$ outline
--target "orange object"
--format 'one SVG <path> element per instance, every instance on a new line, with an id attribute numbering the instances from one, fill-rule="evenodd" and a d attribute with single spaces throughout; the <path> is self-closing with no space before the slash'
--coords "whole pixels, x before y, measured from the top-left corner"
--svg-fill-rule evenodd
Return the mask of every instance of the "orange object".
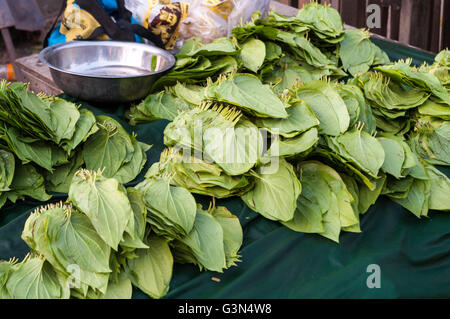
<path id="1" fill-rule="evenodd" d="M 14 68 L 12 64 L 7 64 L 7 80 L 10 81 L 14 80 L 15 76 L 15 73 Z"/>

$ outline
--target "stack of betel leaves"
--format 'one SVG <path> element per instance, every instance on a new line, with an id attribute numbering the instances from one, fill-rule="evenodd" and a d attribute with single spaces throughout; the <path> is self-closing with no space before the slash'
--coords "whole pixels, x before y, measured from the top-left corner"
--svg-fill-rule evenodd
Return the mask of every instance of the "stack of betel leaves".
<path id="1" fill-rule="evenodd" d="M 243 235 L 239 220 L 224 207 L 216 207 L 213 203 L 206 212 L 196 202 L 191 193 L 184 188 L 171 186 L 168 179 L 161 178 L 146 182 L 135 188 L 126 188 L 115 179 L 102 176 L 102 172 L 82 169 L 75 173 L 70 185 L 68 199 L 65 203 L 51 204 L 38 208 L 28 217 L 21 237 L 30 248 L 30 252 L 20 264 L 16 259 L 0 262 L 0 298 L 87 298 L 91 299 L 108 298 L 131 298 L 133 284 L 152 298 L 161 298 L 168 292 L 174 262 L 193 263 L 204 269 L 221 272 L 238 261 Z"/>
<path id="2" fill-rule="evenodd" d="M 111 118 L 99 116 L 59 98 L 34 95 L 22 84 L 2 85 L 0 89 L 0 199 L 14 201 L 24 196 L 47 201 L 47 191 L 68 193 L 67 202 L 40 207 L 28 218 L 22 237 L 30 248 L 30 253 L 20 264 L 16 259 L 0 262 L 0 298 L 130 298 L 133 285 L 153 298 L 160 298 L 168 292 L 174 262 L 195 264 L 202 270 L 221 272 L 239 262 L 243 235 L 239 219 L 224 207 L 216 207 L 215 199 L 239 197 L 254 211 L 297 232 L 316 233 L 338 243 L 342 232 L 361 232 L 360 219 L 382 194 L 387 196 L 419 217 L 427 217 L 429 210 L 450 211 L 450 180 L 439 168 L 450 164 L 450 75 L 450 51 L 441 51 L 433 65 L 412 66 L 410 61 L 390 62 L 386 54 L 372 42 L 365 30 L 345 30 L 338 12 L 328 6 L 312 3 L 303 7 L 295 17 L 286 17 L 273 12 L 261 19 L 257 13 L 251 22 L 234 29 L 231 37 L 204 44 L 197 38 L 187 41 L 177 56 L 176 66 L 156 82 L 152 94 L 128 112 L 132 125 L 164 119 L 170 121 L 164 131 L 164 150 L 138 185 L 126 188 L 123 184 L 133 180 L 144 167 L 148 146 L 127 133 L 121 125 Z M 196 194 L 210 197 L 211 203 L 207 210 L 196 202 Z"/>
<path id="3" fill-rule="evenodd" d="M 384 52 L 371 42 L 367 31 L 358 29 L 344 30 L 339 14 L 331 7 L 312 3 L 303 7 L 295 17 L 285 17 L 273 12 L 261 20 L 257 15 L 252 22 L 234 29 L 230 38 L 221 38 L 204 45 L 196 38 L 188 41 L 178 55 L 179 66 L 160 79 L 156 91 L 130 110 L 129 115 L 132 125 L 162 119 L 171 120 L 164 132 L 164 142 L 168 148 L 146 174 L 147 179 L 171 175 L 171 184 L 184 187 L 193 193 L 222 198 L 238 196 L 252 209 L 268 219 L 280 222 L 295 231 L 318 234 L 338 242 L 341 231 L 360 232 L 359 219 L 381 195 L 386 195 L 419 217 L 427 215 L 429 210 L 450 211 L 450 180 L 435 165 L 449 165 L 450 153 L 450 112 L 449 77 L 450 54 L 448 50 L 441 52 L 432 66 L 413 67 L 410 60 L 391 63 Z M 197 60 L 215 61 L 227 58 L 229 65 L 216 74 L 201 72 Z"/>
<path id="4" fill-rule="evenodd" d="M 37 95 L 29 91 L 27 85 L 18 82 L 10 84 L 4 81 L 0 85 L 0 190 L 0 208 L 8 199 L 13 202 L 26 196 L 42 201 L 50 199 L 46 191 L 67 193 L 74 173 L 82 167 L 92 170 L 103 169 L 103 176 L 116 178 L 120 183 L 132 182 L 142 169 L 147 159 L 145 152 L 151 147 L 138 141 L 135 135 L 130 136 L 116 120 L 106 116 L 95 117 L 88 109 L 79 109 L 76 105 L 61 98 Z"/>

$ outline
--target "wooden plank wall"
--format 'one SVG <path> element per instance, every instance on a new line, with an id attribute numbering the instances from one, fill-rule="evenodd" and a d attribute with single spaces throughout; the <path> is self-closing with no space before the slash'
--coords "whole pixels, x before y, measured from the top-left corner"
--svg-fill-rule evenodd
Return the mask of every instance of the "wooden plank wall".
<path id="1" fill-rule="evenodd" d="M 328 3 L 340 12 L 343 18 L 344 23 L 360 28 L 366 28 L 367 15 L 366 11 L 368 4 L 376 4 L 380 6 L 381 10 L 381 28 L 376 28 L 369 30 L 372 32 L 387 38 L 418 47 L 431 52 L 438 52 L 445 48 L 450 48 L 450 0 L 317 0 L 322 3 Z M 312 0 L 279 0 L 279 2 L 299 8 Z"/>

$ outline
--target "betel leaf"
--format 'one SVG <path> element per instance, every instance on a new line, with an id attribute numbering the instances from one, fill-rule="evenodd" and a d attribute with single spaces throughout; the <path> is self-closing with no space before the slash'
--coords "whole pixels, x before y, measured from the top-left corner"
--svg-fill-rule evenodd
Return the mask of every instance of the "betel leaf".
<path id="1" fill-rule="evenodd" d="M 148 209 L 148 216 L 149 222 L 154 228 L 153 230 L 159 234 L 171 238 L 176 238 L 181 237 L 187 234 L 191 231 L 194 224 L 196 212 L 196 203 L 194 198 L 188 190 L 182 187 L 171 186 L 169 178 L 159 178 L 159 179 L 141 183 L 137 188 L 144 195 L 144 201 Z"/>
<path id="2" fill-rule="evenodd" d="M 131 299 L 133 290 L 132 283 L 124 271 L 119 276 L 117 281 L 110 281 L 107 288 L 106 293 L 100 299 Z"/>
<path id="3" fill-rule="evenodd" d="M 405 160 L 405 155 L 404 150 L 401 144 L 396 140 L 391 138 L 381 137 L 377 139 L 382 146 L 385 152 L 385 160 L 383 164 L 382 169 L 386 172 L 397 178 L 401 178 L 402 174 L 403 164 Z"/>
<path id="4" fill-rule="evenodd" d="M 384 187 L 386 180 L 386 174 L 379 179 L 373 182 L 374 186 L 372 190 L 365 185 L 359 185 L 359 190 L 358 197 L 359 195 L 358 210 L 361 215 L 365 214 L 372 205 L 376 202 L 380 195 Z"/>
<path id="5" fill-rule="evenodd" d="M 243 62 L 244 66 L 252 72 L 257 73 L 263 64 L 266 57 L 266 47 L 263 41 L 254 38 L 249 40 L 242 45 L 240 56 Z"/>
<path id="6" fill-rule="evenodd" d="M 156 299 L 162 298 L 168 291 L 173 269 L 173 257 L 167 241 L 154 235 L 151 235 L 146 242 L 149 248 L 136 250 L 137 258 L 129 259 L 125 268 L 126 271 L 132 283 L 150 297 Z"/>
<path id="7" fill-rule="evenodd" d="M 221 224 L 209 213 L 205 212 L 199 208 L 196 215 L 193 229 L 188 235 L 180 240 L 185 249 L 187 248 L 190 261 L 196 263 L 201 267 L 211 271 L 222 272 L 227 266 L 224 243 L 224 231 Z"/>
<path id="8" fill-rule="evenodd" d="M 37 251 L 45 256 L 45 257 L 57 271 L 67 275 L 67 276 L 76 271 L 77 277 L 75 284 L 76 288 L 81 289 L 85 296 L 89 287 L 104 293 L 107 287 L 110 270 L 109 263 L 111 250 L 108 246 L 99 236 L 87 216 L 75 210 L 70 206 L 50 205 L 37 210 L 31 219 L 38 221 L 41 219 L 40 224 L 43 228 L 38 232 L 27 232 L 32 234 L 34 241 L 38 243 L 36 247 Z"/>
<path id="9" fill-rule="evenodd" d="M 15 162 L 14 155 L 11 153 L 0 149 L 0 192 L 8 191 L 13 179 L 15 170 Z"/>
<path id="10" fill-rule="evenodd" d="M 227 38 L 218 38 L 210 43 L 206 44 L 201 43 L 199 38 L 192 38 L 186 42 L 186 43 L 176 56 L 179 58 L 190 56 L 190 57 L 198 55 L 208 56 L 219 55 L 233 55 L 237 53 L 237 49 L 231 40 Z"/>
<path id="11" fill-rule="evenodd" d="M 229 78 L 221 79 L 216 83 L 211 84 L 207 89 L 207 98 L 216 101 L 228 103 L 239 107 L 253 115 L 261 117 L 287 118 L 288 116 L 283 103 L 272 91 L 269 86 L 265 85 L 255 76 L 248 74 L 237 74 Z"/>
<path id="12" fill-rule="evenodd" d="M 34 138 L 27 137 L 22 134 L 19 129 L 12 127 L 8 127 L 4 132 L 3 138 L 6 142 L 13 153 L 25 164 L 32 162 L 44 168 L 49 171 L 52 171 L 52 145 L 43 141 L 37 140 Z"/>
<path id="13" fill-rule="evenodd" d="M 270 62 L 280 58 L 283 52 L 281 47 L 275 43 L 270 41 L 266 41 L 265 44 L 265 49 L 266 51 L 265 56 L 265 60 Z"/>
<path id="14" fill-rule="evenodd" d="M 68 164 L 60 165 L 62 166 L 55 167 L 53 173 L 46 172 L 44 176 L 46 183 L 46 190 L 54 192 L 67 193 L 69 192 L 70 184 L 75 173 L 80 169 L 81 169 L 84 163 L 82 153 L 78 151 L 73 157 Z"/>
<path id="15" fill-rule="evenodd" d="M 316 2 L 312 2 L 312 3 L 305 5 L 298 13 L 296 18 L 310 27 L 317 33 L 321 33 L 329 36 L 330 37 L 338 37 L 343 31 L 343 24 L 339 12 L 334 9 L 330 6 L 321 5 Z"/>
<path id="16" fill-rule="evenodd" d="M 259 171 L 250 171 L 251 176 L 255 177 L 255 187 L 240 198 L 253 210 L 267 218 L 273 220 L 287 221 L 293 218 L 294 213 L 297 206 L 297 198 L 301 191 L 301 184 L 296 176 L 292 165 L 287 162 L 283 159 L 275 160 L 259 168 Z"/>
<path id="17" fill-rule="evenodd" d="M 10 274 L 14 269 L 15 265 L 17 261 L 18 260 L 13 258 L 8 261 L 1 260 L 0 263 L 0 299 L 12 299 L 12 297 L 8 291 L 6 285 L 8 278 Z"/>
<path id="18" fill-rule="evenodd" d="M 72 139 L 76 129 L 76 125 L 80 117 L 80 113 L 76 106 L 72 103 L 65 100 L 59 98 L 55 98 L 52 102 L 50 106 L 51 117 L 52 121 L 52 126 L 55 136 L 55 141 L 58 145 L 62 140 L 68 140 Z"/>
<path id="19" fill-rule="evenodd" d="M 436 168 L 431 166 L 427 166 L 427 171 L 430 178 L 431 185 L 429 205 L 429 209 L 437 210 L 442 211 L 450 211 L 450 179 L 443 173 Z"/>
<path id="20" fill-rule="evenodd" d="M 176 85 L 169 89 L 168 90 L 178 97 L 185 101 L 187 103 L 191 105 L 199 105 L 202 103 L 203 99 L 204 91 L 204 87 L 199 85 L 184 85 L 179 82 Z"/>
<path id="21" fill-rule="evenodd" d="M 385 161 L 385 153 L 383 147 L 378 140 L 365 131 L 355 127 L 355 128 L 337 137 L 333 137 L 327 138 L 328 146 L 335 152 L 347 160 L 352 162 L 369 175 L 376 178 L 380 169 Z"/>
<path id="22" fill-rule="evenodd" d="M 11 190 L 6 193 L 6 197 L 14 203 L 20 198 L 27 196 L 40 201 L 47 201 L 52 197 L 46 193 L 43 176 L 39 174 L 35 167 L 29 164 L 23 165 L 19 162 L 16 161 L 14 173 L 14 177 L 10 185 Z"/>
<path id="23" fill-rule="evenodd" d="M 211 211 L 212 215 L 215 219 L 221 226 L 223 231 L 223 238 L 226 261 L 226 268 L 236 265 L 236 262 L 240 261 L 239 251 L 242 245 L 243 239 L 243 231 L 239 219 L 229 211 L 226 207 L 221 206 L 219 207 L 214 207 Z"/>
<path id="24" fill-rule="evenodd" d="M 397 198 L 390 196 L 392 200 L 399 204 L 419 218 L 423 216 L 428 216 L 429 204 L 431 193 L 431 182 L 417 179 L 414 179 L 412 184 L 405 198 Z"/>
<path id="25" fill-rule="evenodd" d="M 415 87 L 422 88 L 430 92 L 435 96 L 441 99 L 444 104 L 450 105 L 450 94 L 442 84 L 436 76 L 430 73 L 424 73 L 411 66 L 411 59 L 406 61 L 399 61 L 395 64 L 380 66 L 374 69 L 382 72 L 386 74 L 390 77 L 407 85 L 411 87 Z"/>
<path id="26" fill-rule="evenodd" d="M 293 138 L 283 139 L 278 138 L 272 141 L 272 143 L 267 153 L 267 156 L 275 156 L 290 157 L 302 154 L 308 153 L 316 145 L 319 140 L 319 136 L 317 128 L 312 128 L 305 132 L 300 135 Z"/>
<path id="27" fill-rule="evenodd" d="M 427 116 L 437 117 L 442 119 L 445 120 L 450 121 L 450 108 L 447 106 L 443 104 L 434 102 L 430 99 L 429 99 L 422 105 L 417 109 L 420 115 Z"/>
<path id="28" fill-rule="evenodd" d="M 310 107 L 303 101 L 300 101 L 295 103 L 286 110 L 288 114 L 288 118 L 284 119 L 265 118 L 260 120 L 260 124 L 262 127 L 275 134 L 278 134 L 287 138 L 296 136 L 314 127 L 319 125 L 319 121 L 314 114 Z"/>
<path id="29" fill-rule="evenodd" d="M 341 173 L 340 172 L 340 176 L 344 182 L 346 186 L 348 191 L 351 195 L 353 200 L 351 203 L 351 207 L 352 207 L 355 218 L 358 222 L 358 223 L 350 226 L 346 226 L 342 227 L 342 231 L 357 233 L 361 233 L 360 221 L 359 214 L 360 216 L 359 209 L 359 186 L 356 180 L 348 175 Z"/>
<path id="30" fill-rule="evenodd" d="M 350 117 L 350 127 L 352 127 L 359 122 L 363 123 L 363 130 L 371 134 L 376 131 L 376 120 L 373 115 L 372 108 L 368 104 L 362 91 L 356 85 L 347 83 L 348 84 L 337 84 L 337 90 L 339 94 L 342 98 L 348 109 Z"/>
<path id="31" fill-rule="evenodd" d="M 324 81 L 312 81 L 298 87 L 298 97 L 306 102 L 311 108 L 320 122 L 320 132 L 327 135 L 336 136 L 344 132 L 348 129 L 350 122 L 350 117 L 346 105 L 335 89 L 328 83 Z"/>
<path id="32" fill-rule="evenodd" d="M 128 234 L 131 236 L 140 240 L 143 240 L 145 236 L 147 211 L 144 200 L 143 196 L 136 188 L 130 187 L 126 189 L 128 198 L 134 214 L 134 218 L 133 229 L 134 233 Z M 125 241 L 127 237 L 127 234 L 123 237 Z"/>
<path id="33" fill-rule="evenodd" d="M 252 183 L 251 179 L 245 176 L 231 176 L 225 173 L 217 164 L 208 162 L 204 159 L 182 153 L 178 149 L 169 148 L 161 153 L 160 162 L 156 163 L 150 168 L 145 177 L 149 179 L 164 176 L 164 174 L 171 174 L 172 178 L 171 183 L 176 186 L 181 186 L 193 193 L 211 196 L 218 198 L 224 198 L 242 194 L 252 187 Z"/>
<path id="34" fill-rule="evenodd" d="M 96 123 L 96 119 L 92 112 L 86 109 L 80 109 L 80 116 L 78 120 L 75 125 L 75 131 L 71 139 L 63 142 L 61 146 L 65 151 L 69 152 L 74 149 L 83 142 L 85 142 L 89 136 L 95 133 L 98 129 Z"/>
<path id="35" fill-rule="evenodd" d="M 117 172 L 123 164 L 130 161 L 134 150 L 134 148 L 130 137 L 118 122 L 109 117 L 97 116 L 98 125 L 100 129 L 94 134 L 89 137 L 83 147 L 83 156 L 87 170 L 103 170 L 103 175 L 107 177 L 114 177 Z"/>
<path id="36" fill-rule="evenodd" d="M 142 102 L 136 106 L 133 106 L 130 111 L 131 124 L 135 125 L 144 122 L 148 122 L 156 120 L 164 119 L 172 121 L 177 116 L 179 111 L 188 110 L 191 106 L 182 99 L 175 97 L 171 92 L 160 91 L 162 92 L 155 93 L 148 96 Z"/>
<path id="37" fill-rule="evenodd" d="M 450 165 L 450 123 L 447 121 L 438 120 L 430 118 L 421 118 L 421 120 L 416 124 L 415 131 L 410 138 L 410 145 L 412 150 L 421 158 L 429 164 L 442 165 Z"/>
<path id="38" fill-rule="evenodd" d="M 130 162 L 126 163 L 120 167 L 116 174 L 113 177 L 118 180 L 120 184 L 125 184 L 132 181 L 137 177 L 144 167 L 147 160 L 147 156 L 146 153 L 152 146 L 138 141 L 135 135 L 132 135 L 131 138 L 132 144 L 134 148 L 134 151 Z"/>
<path id="39" fill-rule="evenodd" d="M 70 293 L 68 285 L 64 283 L 61 277 L 43 257 L 27 255 L 21 263 L 14 265 L 6 284 L 6 288 L 12 299 L 69 299 Z"/>
<path id="40" fill-rule="evenodd" d="M 263 147 L 263 140 L 259 130 L 251 121 L 244 119 L 240 119 L 238 123 L 232 128 L 209 127 L 203 134 L 203 141 L 205 153 L 228 174 L 232 176 L 241 175 L 247 173 L 257 162 L 260 156 L 261 151 Z"/>
<path id="41" fill-rule="evenodd" d="M 124 232 L 129 221 L 134 215 L 129 201 L 126 194 L 122 190 L 117 180 L 103 177 L 101 173 L 85 170 L 80 170 L 75 175 L 72 181 L 69 192 L 69 198 L 82 212 L 88 216 L 93 226 L 101 238 L 112 248 L 117 250 L 119 244 L 122 239 Z"/>
<path id="42" fill-rule="evenodd" d="M 130 187 L 126 189 L 128 199 L 130 203 L 131 207 L 133 211 L 133 217 L 129 220 L 122 240 L 120 244 L 123 254 L 125 251 L 133 253 L 134 249 L 141 248 L 148 248 L 143 242 L 145 236 L 146 224 L 147 210 L 142 194 L 135 188 Z"/>
<path id="43" fill-rule="evenodd" d="M 373 65 L 376 52 L 374 44 L 370 40 L 370 35 L 367 31 L 356 29 L 345 30 L 345 37 L 340 46 L 340 58 L 342 61 L 344 69 L 354 76 L 360 73 L 367 72 L 372 65 Z"/>
<path id="44" fill-rule="evenodd" d="M 347 229 L 360 223 L 353 209 L 352 204 L 354 200 L 346 185 L 338 173 L 328 166 L 316 161 L 306 161 L 298 164 L 297 169 L 302 185 L 302 192 L 297 200 L 298 205 L 292 220 L 282 223 L 293 230 L 301 232 L 308 232 L 317 233 L 338 243 L 341 229 Z"/>

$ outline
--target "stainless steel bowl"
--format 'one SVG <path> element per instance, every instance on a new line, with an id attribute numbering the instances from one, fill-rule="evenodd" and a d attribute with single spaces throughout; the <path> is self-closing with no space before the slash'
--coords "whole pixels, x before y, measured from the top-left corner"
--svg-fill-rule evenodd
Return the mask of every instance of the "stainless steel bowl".
<path id="1" fill-rule="evenodd" d="M 143 98 L 148 95 L 155 81 L 175 64 L 175 57 L 168 52 L 153 46 L 138 43 L 111 41 L 73 41 L 52 46 L 45 49 L 40 53 L 40 60 L 50 68 L 53 80 L 65 93 L 81 100 L 98 102 L 117 103 L 132 102 Z"/>

